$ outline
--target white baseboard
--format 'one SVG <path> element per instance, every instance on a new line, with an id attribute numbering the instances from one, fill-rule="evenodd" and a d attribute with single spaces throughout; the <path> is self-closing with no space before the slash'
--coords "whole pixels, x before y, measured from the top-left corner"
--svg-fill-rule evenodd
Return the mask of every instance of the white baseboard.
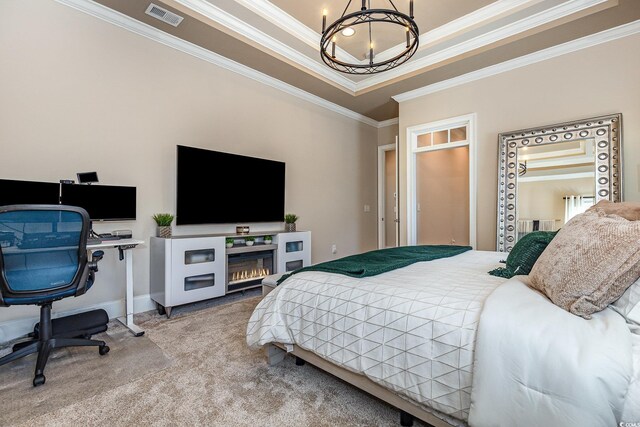
<path id="1" fill-rule="evenodd" d="M 4 322 L 0 322 L 0 344 L 24 336 L 33 330 L 34 325 L 39 321 L 39 317 L 31 317 L 27 318 L 17 319 Z M 98 304 L 78 308 L 53 314 L 53 318 L 61 317 L 96 309 L 104 309 L 112 320 L 117 317 L 125 316 L 125 305 L 124 300 L 120 300 L 110 301 Z M 151 299 L 149 294 L 134 297 L 134 313 L 140 313 L 155 309 L 155 304 Z"/>

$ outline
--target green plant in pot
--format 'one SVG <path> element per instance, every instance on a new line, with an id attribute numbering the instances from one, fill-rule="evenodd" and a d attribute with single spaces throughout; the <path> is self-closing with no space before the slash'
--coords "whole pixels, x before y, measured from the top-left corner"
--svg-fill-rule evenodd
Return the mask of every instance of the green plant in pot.
<path id="1" fill-rule="evenodd" d="M 157 236 L 163 238 L 167 238 L 171 237 L 172 233 L 171 225 L 174 219 L 174 215 L 167 213 L 158 213 L 153 215 L 153 218 L 157 225 Z"/>
<path id="2" fill-rule="evenodd" d="M 233 247 L 234 243 L 234 239 L 229 237 L 225 239 L 227 249 Z"/>
<path id="3" fill-rule="evenodd" d="M 272 242 L 272 236 L 268 235 L 266 235 L 263 240 L 265 244 L 271 244 Z"/>
<path id="4" fill-rule="evenodd" d="M 252 246 L 254 243 L 255 242 L 255 238 L 250 236 L 244 239 L 247 246 Z"/>
<path id="5" fill-rule="evenodd" d="M 295 232 L 296 230 L 296 221 L 300 218 L 295 214 L 291 213 L 287 213 L 284 218 L 285 224 L 285 231 L 288 232 Z"/>

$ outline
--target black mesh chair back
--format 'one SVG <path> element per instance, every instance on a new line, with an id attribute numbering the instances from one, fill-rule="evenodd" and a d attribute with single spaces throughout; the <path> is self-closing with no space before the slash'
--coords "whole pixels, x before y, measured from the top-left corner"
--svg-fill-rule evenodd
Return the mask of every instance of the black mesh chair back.
<path id="1" fill-rule="evenodd" d="M 74 295 L 85 293 L 90 272 L 87 266 L 87 254 L 86 243 L 90 225 L 88 214 L 83 208 L 61 205 L 13 205 L 0 207 L 0 305 L 33 304 L 48 302 Z"/>
<path id="2" fill-rule="evenodd" d="M 92 334 L 106 331 L 109 319 L 104 309 L 99 309 L 51 320 L 52 302 L 63 298 L 82 295 L 94 284 L 98 261 L 104 256 L 101 251 L 94 252 L 90 261 L 87 251 L 87 242 L 90 226 L 88 213 L 83 208 L 63 205 L 10 205 L 0 207 L 0 306 L 36 304 L 40 306 L 40 322 L 35 325 L 29 341 L 14 344 L 12 353 L 0 358 L 0 366 L 32 353 L 38 353 L 33 386 L 45 384 L 44 369 L 51 351 L 57 348 L 73 346 L 97 346 L 101 355 L 108 354 L 109 348 L 104 341 L 90 339 Z"/>

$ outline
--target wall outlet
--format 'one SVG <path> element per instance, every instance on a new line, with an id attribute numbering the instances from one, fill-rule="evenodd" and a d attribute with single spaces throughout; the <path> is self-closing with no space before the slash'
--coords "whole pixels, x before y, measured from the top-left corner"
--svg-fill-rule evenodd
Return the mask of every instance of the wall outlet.
<path id="1" fill-rule="evenodd" d="M 336 254 L 337 252 L 337 245 L 335 244 L 334 243 L 331 247 L 331 252 L 332 254 Z"/>

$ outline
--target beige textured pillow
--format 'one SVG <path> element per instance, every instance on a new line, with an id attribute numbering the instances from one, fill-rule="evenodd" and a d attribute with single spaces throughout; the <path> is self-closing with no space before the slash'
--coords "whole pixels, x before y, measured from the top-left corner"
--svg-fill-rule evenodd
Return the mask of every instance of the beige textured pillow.
<path id="1" fill-rule="evenodd" d="M 616 215 L 606 215 L 602 210 L 592 210 L 576 216 L 563 226 L 535 263 L 529 276 L 531 287 L 544 293 L 555 304 L 572 313 L 589 319 L 591 314 L 602 310 L 609 304 L 619 298 L 631 284 L 637 280 L 640 275 L 640 221 L 630 221 Z"/>
<path id="2" fill-rule="evenodd" d="M 620 216 L 628 220 L 633 221 L 640 220 L 640 203 L 636 202 L 624 202 L 616 203 L 606 200 L 601 200 L 586 211 L 593 211 L 595 210 L 600 211 L 606 214 L 611 214 Z"/>

